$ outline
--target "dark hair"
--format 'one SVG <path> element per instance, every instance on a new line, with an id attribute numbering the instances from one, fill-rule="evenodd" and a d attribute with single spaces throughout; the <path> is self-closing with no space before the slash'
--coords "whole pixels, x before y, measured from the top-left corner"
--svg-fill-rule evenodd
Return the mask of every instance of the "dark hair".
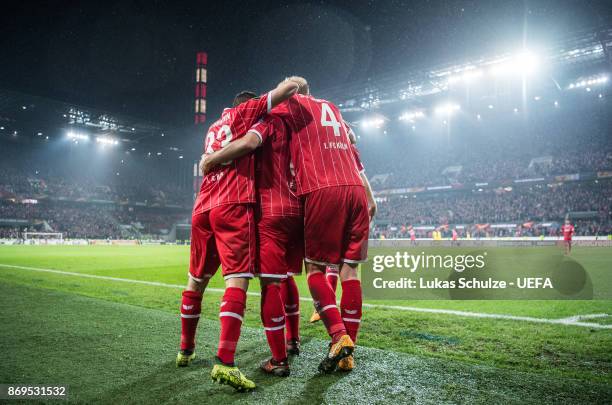
<path id="1" fill-rule="evenodd" d="M 233 101 L 233 106 L 235 107 L 244 102 L 250 99 L 257 97 L 257 94 L 251 91 L 242 91 L 236 95 Z"/>

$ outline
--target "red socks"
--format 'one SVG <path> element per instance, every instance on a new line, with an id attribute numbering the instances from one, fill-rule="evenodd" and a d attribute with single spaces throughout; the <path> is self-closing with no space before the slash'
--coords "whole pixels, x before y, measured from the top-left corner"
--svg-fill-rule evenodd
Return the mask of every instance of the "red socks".
<path id="1" fill-rule="evenodd" d="M 231 287 L 226 289 L 221 303 L 219 316 L 221 325 L 220 336 L 217 356 L 224 364 L 233 365 L 234 361 L 234 356 L 238 340 L 239 340 L 246 302 L 246 292 L 239 288 Z"/>
<path id="2" fill-rule="evenodd" d="M 315 271 L 308 274 L 307 282 L 314 301 L 315 308 L 320 315 L 325 326 L 334 343 L 343 335 L 347 333 L 338 309 L 336 305 L 335 295 L 326 279 L 324 274 L 319 271 Z"/>
<path id="3" fill-rule="evenodd" d="M 339 275 L 339 269 L 336 267 L 328 266 L 326 269 L 326 278 L 332 289 L 335 295 L 336 292 Z"/>
<path id="4" fill-rule="evenodd" d="M 261 317 L 268 343 L 272 353 L 273 360 L 280 362 L 285 361 L 287 358 L 285 339 L 285 313 L 281 297 L 279 285 L 269 284 L 262 289 L 261 306 Z"/>
<path id="5" fill-rule="evenodd" d="M 353 279 L 342 282 L 341 312 L 345 327 L 348 334 L 355 343 L 362 316 L 362 293 L 360 280 Z"/>
<path id="6" fill-rule="evenodd" d="M 201 311 L 202 294 L 200 292 L 184 290 L 182 294 L 182 301 L 180 310 L 181 318 L 181 331 L 180 350 L 193 350 L 195 346 L 195 335 Z"/>
<path id="7" fill-rule="evenodd" d="M 288 341 L 295 340 L 300 341 L 299 330 L 300 319 L 299 304 L 299 290 L 293 277 L 290 276 L 282 281 L 280 290 L 282 302 L 284 303 L 286 322 L 286 340 Z"/>

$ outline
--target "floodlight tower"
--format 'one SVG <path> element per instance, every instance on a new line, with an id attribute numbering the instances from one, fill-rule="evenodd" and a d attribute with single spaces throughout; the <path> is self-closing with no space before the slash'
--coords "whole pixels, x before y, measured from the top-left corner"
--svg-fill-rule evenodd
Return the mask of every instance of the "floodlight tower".
<path id="1" fill-rule="evenodd" d="M 207 84 L 207 52 L 196 52 L 196 59 L 195 82 L 195 99 L 194 124 L 198 129 L 204 125 L 206 120 L 206 106 Z M 202 180 L 202 174 L 199 168 L 199 162 L 195 161 L 193 164 L 193 196 L 195 202 Z"/>
<path id="2" fill-rule="evenodd" d="M 205 124 L 206 119 L 206 105 L 207 83 L 207 52 L 197 52 L 196 57 L 195 93 L 195 112 L 194 121 L 195 125 Z"/>

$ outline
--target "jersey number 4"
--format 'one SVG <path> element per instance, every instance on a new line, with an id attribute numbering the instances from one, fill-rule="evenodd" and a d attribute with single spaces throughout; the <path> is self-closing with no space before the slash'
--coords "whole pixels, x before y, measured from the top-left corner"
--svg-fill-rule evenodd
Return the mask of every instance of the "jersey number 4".
<path id="1" fill-rule="evenodd" d="M 332 126 L 335 136 L 341 136 L 340 132 L 340 128 L 341 124 L 340 123 L 335 116 L 333 111 L 327 103 L 321 103 L 321 126 L 326 127 Z"/>

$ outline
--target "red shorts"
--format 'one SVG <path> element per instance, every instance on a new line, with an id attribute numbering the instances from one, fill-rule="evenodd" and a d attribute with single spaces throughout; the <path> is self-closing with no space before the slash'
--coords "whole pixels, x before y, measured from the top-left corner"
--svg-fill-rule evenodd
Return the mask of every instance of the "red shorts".
<path id="1" fill-rule="evenodd" d="M 197 214 L 192 217 L 190 268 L 188 274 L 197 281 L 213 277 L 221 263 L 222 273 L 225 279 L 239 277 L 252 278 L 255 270 L 256 256 L 256 232 L 253 207 L 247 204 L 229 204 L 219 206 L 203 213 Z"/>
<path id="2" fill-rule="evenodd" d="M 305 261 L 322 265 L 338 265 L 344 262 L 349 263 L 357 263 L 365 261 L 367 257 L 369 226 L 369 220 L 365 190 L 363 186 L 339 186 L 320 189 L 307 194 L 305 198 L 305 232 Z"/>
<path id="3" fill-rule="evenodd" d="M 260 277 L 265 278 L 276 278 L 281 279 L 301 273 L 304 255 L 303 242 L 303 217 L 299 216 L 289 217 L 272 216 L 268 217 L 262 217 L 257 224 L 257 229 L 259 241 L 259 249 Z"/>

